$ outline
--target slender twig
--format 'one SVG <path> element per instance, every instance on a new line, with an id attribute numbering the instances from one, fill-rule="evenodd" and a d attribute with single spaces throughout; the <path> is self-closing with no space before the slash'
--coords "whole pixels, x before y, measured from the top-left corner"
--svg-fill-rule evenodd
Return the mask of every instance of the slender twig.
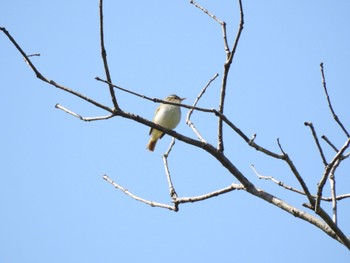
<path id="1" fill-rule="evenodd" d="M 297 193 L 303 195 L 305 195 L 305 193 L 288 185 L 287 185 L 281 181 L 280 181 L 276 179 L 272 176 L 265 176 L 258 173 L 253 164 L 251 164 L 251 167 L 255 174 L 259 179 L 268 180 L 269 180 L 273 182 L 279 186 L 280 186 L 286 189 Z"/>
<path id="2" fill-rule="evenodd" d="M 255 143 L 255 140 L 257 136 L 257 134 L 253 134 L 252 138 L 250 139 L 237 128 L 234 129 L 233 127 L 232 127 L 248 144 L 250 146 L 258 151 L 259 151 L 267 155 L 277 159 L 283 159 L 283 155 L 278 154 L 271 151 Z M 237 131 L 235 130 L 238 129 Z"/>
<path id="3" fill-rule="evenodd" d="M 178 211 L 178 203 L 174 202 L 178 197 L 178 196 L 173 185 L 171 177 L 170 172 L 168 165 L 168 157 L 175 143 L 175 138 L 172 138 L 172 140 L 167 151 L 166 152 L 163 156 L 163 161 L 167 178 L 169 189 L 170 196 L 174 203 L 175 209 L 174 211 Z"/>
<path id="4" fill-rule="evenodd" d="M 68 109 L 57 103 L 55 106 L 55 108 L 59 109 L 83 121 L 89 122 L 92 121 L 106 120 L 111 118 L 115 116 L 114 114 L 106 115 L 107 116 L 90 117 L 83 117 L 80 115 Z"/>
<path id="5" fill-rule="evenodd" d="M 186 119 L 186 123 L 193 131 L 196 135 L 198 139 L 202 142 L 206 143 L 206 141 L 200 133 L 192 121 L 188 119 Z"/>
<path id="6" fill-rule="evenodd" d="M 330 187 L 331 194 L 332 200 L 332 207 L 333 217 L 333 221 L 337 226 L 337 205 L 336 192 L 336 188 L 335 171 L 341 161 L 342 160 L 338 159 L 332 168 L 329 175 Z"/>
<path id="7" fill-rule="evenodd" d="M 224 23 L 214 15 L 211 13 L 205 8 L 196 3 L 195 1 L 191 0 L 190 0 L 190 4 L 194 5 L 194 6 L 202 11 L 210 17 L 220 24 Z"/>
<path id="8" fill-rule="evenodd" d="M 331 149 L 332 147 L 334 151 L 337 152 L 339 151 L 337 147 L 324 135 L 322 135 L 321 138 L 328 143 L 331 147 Z"/>
<path id="9" fill-rule="evenodd" d="M 224 49 L 227 55 L 228 54 L 230 53 L 230 50 L 227 39 L 226 27 L 226 23 L 218 18 L 207 10 L 207 9 L 201 6 L 194 1 L 192 0 L 190 2 L 190 4 L 194 5 L 194 6 L 202 11 L 221 25 L 223 38 L 224 45 Z"/>
<path id="10" fill-rule="evenodd" d="M 335 200 L 336 199 L 338 201 L 345 199 L 350 198 L 350 193 L 346 194 L 344 194 L 336 196 Z M 332 201 L 333 199 L 333 197 L 322 197 L 322 200 L 325 201 Z"/>
<path id="11" fill-rule="evenodd" d="M 194 132 L 197 136 L 202 142 L 206 142 L 197 129 L 194 124 L 190 119 L 191 116 L 193 112 L 193 108 L 192 108 L 188 111 L 186 119 L 186 124 L 189 125 Z M 200 99 L 203 95 L 212 82 L 217 78 L 219 74 L 217 73 L 216 73 L 213 78 L 209 80 L 209 81 L 206 85 L 201 91 L 195 100 L 194 104 L 193 102 L 193 107 L 197 107 L 196 106 Z"/>
<path id="12" fill-rule="evenodd" d="M 37 56 L 41 56 L 41 54 L 39 53 L 35 53 L 33 54 L 27 55 L 28 59 L 30 57 Z"/>
<path id="13" fill-rule="evenodd" d="M 9 39 L 16 48 L 21 54 L 25 61 L 30 67 L 33 70 L 37 77 L 38 78 L 44 81 L 49 83 L 49 81 L 44 78 L 31 61 L 28 56 L 19 45 L 11 35 L 4 27 L 0 27 L 0 29 Z"/>
<path id="14" fill-rule="evenodd" d="M 322 62 L 320 65 L 320 66 L 322 78 L 322 83 L 326 97 L 328 104 L 328 106 L 332 114 L 334 119 L 338 124 L 349 139 L 350 135 L 344 126 L 335 112 L 331 103 L 327 88 L 324 71 L 324 67 Z"/>
<path id="15" fill-rule="evenodd" d="M 109 69 L 107 58 L 107 53 L 105 47 L 104 40 L 104 36 L 103 9 L 103 0 L 100 0 L 99 8 L 100 24 L 100 39 L 101 51 L 101 55 L 103 62 L 105 72 L 108 82 L 112 83 L 112 81 Z M 109 85 L 109 89 L 112 100 L 114 107 L 115 110 L 119 110 L 120 109 L 115 95 L 114 89 L 112 85 Z"/>
<path id="16" fill-rule="evenodd" d="M 304 122 L 304 125 L 310 127 L 312 134 L 316 144 L 321 157 L 323 162 L 324 166 L 327 166 L 328 164 L 328 163 L 324 155 L 323 150 L 319 142 L 318 137 L 316 133 L 315 129 L 312 123 L 310 122 Z"/>
<path id="17" fill-rule="evenodd" d="M 241 184 L 236 184 L 234 183 L 229 186 L 219 190 L 213 192 L 198 196 L 192 197 L 186 197 L 178 198 L 176 201 L 176 202 L 181 203 L 185 203 L 192 202 L 190 203 L 201 201 L 214 197 L 230 192 L 234 190 L 243 190 L 245 189 L 243 185 Z"/>
<path id="18" fill-rule="evenodd" d="M 196 107 L 197 104 L 210 85 L 219 75 L 217 72 L 209 81 L 201 91 L 195 100 L 194 104 L 193 102 L 193 107 Z M 193 108 L 192 108 L 188 111 L 187 118 L 185 119 L 189 120 L 193 112 Z"/>
<path id="19" fill-rule="evenodd" d="M 157 207 L 164 208 L 174 211 L 175 211 L 175 207 L 166 204 L 155 202 L 148 200 L 142 198 L 132 193 L 128 190 L 121 186 L 111 179 L 106 175 L 104 175 L 103 178 L 105 180 L 116 188 L 120 190 L 130 197 L 136 200 L 151 206 L 153 207 Z"/>

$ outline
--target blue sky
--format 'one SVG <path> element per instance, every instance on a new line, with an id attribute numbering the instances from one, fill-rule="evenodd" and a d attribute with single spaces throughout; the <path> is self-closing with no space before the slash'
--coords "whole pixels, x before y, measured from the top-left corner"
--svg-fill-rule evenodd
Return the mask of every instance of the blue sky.
<path id="1" fill-rule="evenodd" d="M 241 262 L 302 262 L 348 262 L 350 258 L 348 250 L 316 228 L 242 191 L 237 191 L 199 203 L 182 205 L 178 213 L 151 207 L 133 200 L 114 188 L 101 178 L 106 174 L 133 193 L 153 201 L 170 203 L 166 178 L 161 157 L 171 141 L 168 135 L 159 142 L 154 153 L 147 152 L 148 128 L 121 118 L 85 123 L 55 108 L 56 102 L 84 116 L 99 116 L 107 113 L 38 80 L 3 33 L 0 37 L 1 92 L 0 101 L 2 114 L 0 206 L 2 213 L 0 228 L 1 262 L 229 262 L 235 260 Z M 349 124 L 348 99 L 350 94 L 348 86 L 350 51 L 349 18 L 350 2 L 343 0 L 335 3 L 328 1 L 243 1 L 245 25 L 229 78 L 225 114 L 249 136 L 257 132 L 257 144 L 278 152 L 276 137 L 293 160 L 313 193 L 322 174 L 323 166 L 310 132 L 303 124 L 312 120 L 319 136 L 325 134 L 340 148 L 346 139 L 330 114 L 322 88 L 319 64 L 324 61 L 327 84 L 335 110 L 345 125 Z M 205 84 L 217 73 L 221 74 L 225 57 L 220 26 L 186 1 L 153 1 L 105 1 L 105 38 L 108 57 L 113 82 L 121 86 L 152 97 L 162 98 L 173 92 L 188 99 L 184 102 L 191 104 Z M 28 54 L 39 52 L 42 56 L 31 58 L 43 75 L 107 105 L 111 105 L 107 87 L 95 80 L 96 76 L 104 78 L 99 46 L 98 1 L 13 1 L 4 1 L 0 13 L 0 26 L 6 27 Z M 196 196 L 225 187 L 237 180 L 206 153 L 177 142 L 168 161 L 178 196 Z M 305 199 L 266 181 L 258 180 L 249 166 L 253 163 L 261 174 L 270 175 L 296 188 L 298 184 L 286 165 L 263 155 L 250 148 L 233 132 L 226 127 L 224 132 L 226 154 L 245 175 L 259 187 L 300 208 Z M 229 44 L 233 44 L 239 20 L 237 1 L 197 1 L 227 23 Z M 152 120 L 156 104 L 116 91 L 121 108 Z M 217 119 L 210 115 L 195 112 L 193 120 L 207 141 L 216 144 Z M 217 108 L 220 83 L 218 78 L 210 87 L 198 106 Z M 349 193 L 349 164 L 344 163 L 337 174 L 338 194 Z M 349 235 L 350 202 L 345 200 L 339 203 L 339 225 Z M 176 130 L 188 136 L 196 137 L 185 124 L 184 117 Z M 330 161 L 334 153 L 322 142 L 327 157 Z M 330 212 L 329 203 L 323 206 Z"/>

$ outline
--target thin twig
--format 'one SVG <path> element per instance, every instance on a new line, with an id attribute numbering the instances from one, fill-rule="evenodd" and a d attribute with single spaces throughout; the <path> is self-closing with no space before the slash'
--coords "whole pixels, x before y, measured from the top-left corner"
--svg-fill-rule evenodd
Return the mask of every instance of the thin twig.
<path id="1" fill-rule="evenodd" d="M 312 134 L 316 144 L 321 157 L 323 162 L 324 166 L 327 166 L 328 164 L 323 152 L 323 150 L 319 142 L 318 137 L 316 133 L 315 129 L 312 123 L 310 122 L 304 122 L 304 125 L 310 127 Z"/>
<path id="2" fill-rule="evenodd" d="M 185 203 L 192 202 L 190 203 L 201 201 L 214 197 L 230 192 L 234 190 L 243 190 L 245 189 L 243 185 L 241 184 L 236 184 L 234 183 L 229 186 L 225 188 L 206 194 L 198 196 L 192 197 L 186 197 L 178 198 L 176 201 L 176 202 L 181 203 Z"/>
<path id="3" fill-rule="evenodd" d="M 224 47 L 226 54 L 229 54 L 230 52 L 230 50 L 227 39 L 226 27 L 226 23 L 218 18 L 207 10 L 207 9 L 201 6 L 194 1 L 192 0 L 190 2 L 190 4 L 193 4 L 194 6 L 202 11 L 221 25 L 223 38 L 224 46 Z"/>
<path id="4" fill-rule="evenodd" d="M 186 119 L 186 124 L 188 124 L 197 136 L 199 140 L 203 141 L 201 142 L 206 142 L 197 129 L 194 124 L 190 119 L 191 116 L 193 112 L 193 108 L 192 108 L 188 111 Z M 193 107 L 197 107 L 196 106 L 198 102 L 205 92 L 212 82 L 217 78 L 219 74 L 217 73 L 216 73 L 213 78 L 209 80 L 209 81 L 206 85 L 201 91 L 197 97 L 194 103 L 193 102 Z"/>
<path id="5" fill-rule="evenodd" d="M 210 85 L 219 75 L 217 72 L 209 81 L 201 91 L 195 100 L 194 104 L 193 102 L 193 107 L 197 107 L 196 106 L 198 102 L 206 91 L 207 89 Z M 191 108 L 188 113 L 186 119 L 189 120 L 193 112 L 193 108 Z"/>
<path id="6" fill-rule="evenodd" d="M 59 109 L 83 121 L 89 122 L 92 121 L 106 120 L 115 116 L 114 114 L 106 115 L 107 116 L 90 117 L 83 117 L 80 115 L 68 109 L 57 103 L 55 106 L 55 108 Z"/>
<path id="7" fill-rule="evenodd" d="M 331 170 L 329 175 L 330 187 L 331 194 L 332 200 L 332 207 L 333 217 L 333 221 L 337 226 L 337 205 L 336 192 L 336 188 L 335 171 L 341 161 L 342 160 L 338 159 Z"/>
<path id="8" fill-rule="evenodd" d="M 321 138 L 328 143 L 331 147 L 331 149 L 332 147 L 334 151 L 337 152 L 339 151 L 335 145 L 324 135 L 322 135 Z"/>
<path id="9" fill-rule="evenodd" d="M 288 185 L 287 185 L 281 181 L 280 181 L 276 179 L 272 176 L 265 176 L 258 173 L 253 164 L 251 164 L 251 167 L 255 174 L 259 179 L 269 180 L 273 182 L 279 186 L 280 186 L 286 189 L 297 193 L 303 195 L 305 195 L 305 193 Z"/>
<path id="10" fill-rule="evenodd" d="M 136 195 L 135 195 L 128 190 L 124 188 L 111 179 L 106 175 L 104 175 L 103 178 L 105 180 L 116 188 L 120 190 L 130 197 L 136 200 L 151 206 L 153 207 L 157 207 L 164 208 L 174 211 L 175 211 L 175 207 L 166 204 L 150 201 L 142 198 Z"/>
<path id="11" fill-rule="evenodd" d="M 109 83 L 112 83 L 112 81 L 109 69 L 107 58 L 107 53 L 105 48 L 104 39 L 104 33 L 103 14 L 103 0 L 100 0 L 99 8 L 100 24 L 100 38 L 101 52 L 101 56 L 102 58 L 105 71 L 106 77 Z M 114 107 L 115 110 L 119 110 L 120 109 L 116 98 L 113 86 L 109 84 L 109 89 L 112 100 Z"/>
<path id="12" fill-rule="evenodd" d="M 163 156 L 163 161 L 167 178 L 169 189 L 170 196 L 174 203 L 175 209 L 174 211 L 178 211 L 178 203 L 174 202 L 178 197 L 178 196 L 173 185 L 171 177 L 170 172 L 168 165 L 168 157 L 175 143 L 175 138 L 173 137 L 168 149 L 164 155 Z"/>
<path id="13" fill-rule="evenodd" d="M 338 117 L 335 112 L 331 103 L 327 88 L 326 83 L 324 71 L 324 67 L 322 62 L 320 65 L 320 66 L 322 78 L 322 83 L 326 97 L 328 104 L 330 110 L 332 114 L 334 119 L 338 124 L 349 139 L 350 135 Z"/>
<path id="14" fill-rule="evenodd" d="M 187 119 L 186 122 L 186 123 L 193 131 L 195 133 L 197 137 L 201 142 L 206 143 L 206 141 L 202 136 L 198 130 L 195 126 L 193 122 Z"/>
<path id="15" fill-rule="evenodd" d="M 255 140 L 257 136 L 257 134 L 253 134 L 252 138 L 250 139 L 237 128 L 237 127 L 235 128 L 230 125 L 228 125 L 232 128 L 247 142 L 249 146 L 267 155 L 277 159 L 283 159 L 283 155 L 278 154 L 271 151 L 255 143 Z"/>
<path id="16" fill-rule="evenodd" d="M 27 57 L 40 56 L 42 55 L 39 53 L 35 53 L 33 54 L 27 55 Z"/>
<path id="17" fill-rule="evenodd" d="M 194 1 L 192 0 L 190 0 L 190 4 L 193 4 L 194 6 L 202 11 L 213 19 L 221 25 L 223 22 L 214 15 L 210 13 L 207 9 L 201 6 Z"/>
<path id="18" fill-rule="evenodd" d="M 346 194 L 344 194 L 336 196 L 335 200 L 336 199 L 338 201 L 345 199 L 350 198 L 350 193 Z M 331 197 L 322 197 L 322 200 L 325 201 L 331 201 L 334 199 Z"/>

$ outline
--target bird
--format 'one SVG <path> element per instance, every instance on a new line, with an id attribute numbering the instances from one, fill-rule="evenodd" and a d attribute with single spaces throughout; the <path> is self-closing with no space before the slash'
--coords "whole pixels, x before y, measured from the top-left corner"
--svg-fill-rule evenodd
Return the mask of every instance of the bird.
<path id="1" fill-rule="evenodd" d="M 176 128 L 176 127 L 180 121 L 181 117 L 181 111 L 180 106 L 176 105 L 167 104 L 161 103 L 156 110 L 154 115 L 153 122 L 165 128 L 172 129 Z M 154 151 L 157 141 L 164 136 L 163 132 L 153 128 L 151 128 L 149 132 L 150 137 L 149 141 L 147 145 L 147 149 L 152 152 Z M 176 103 L 180 104 L 185 98 L 181 98 L 175 94 L 171 94 L 164 99 L 164 101 Z"/>

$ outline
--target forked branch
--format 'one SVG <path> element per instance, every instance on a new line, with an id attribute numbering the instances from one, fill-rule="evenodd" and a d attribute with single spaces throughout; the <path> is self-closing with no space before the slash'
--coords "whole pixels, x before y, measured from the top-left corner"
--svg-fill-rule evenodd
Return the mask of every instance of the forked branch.
<path id="1" fill-rule="evenodd" d="M 224 47 L 226 55 L 226 60 L 224 64 L 223 74 L 222 79 L 220 95 L 218 112 L 222 115 L 224 114 L 224 107 L 226 94 L 227 82 L 230 69 L 233 60 L 240 38 L 244 25 L 244 15 L 243 8 L 241 0 L 238 1 L 239 5 L 240 13 L 240 21 L 235 40 L 232 46 L 232 52 L 229 47 L 227 39 L 226 24 L 225 22 L 219 19 L 205 8 L 201 6 L 194 1 L 189 2 L 202 11 L 210 17 L 215 21 L 221 25 L 223 35 Z M 222 152 L 224 151 L 223 128 L 223 119 L 219 115 L 218 124 L 218 147 L 217 145 L 218 150 Z"/>

